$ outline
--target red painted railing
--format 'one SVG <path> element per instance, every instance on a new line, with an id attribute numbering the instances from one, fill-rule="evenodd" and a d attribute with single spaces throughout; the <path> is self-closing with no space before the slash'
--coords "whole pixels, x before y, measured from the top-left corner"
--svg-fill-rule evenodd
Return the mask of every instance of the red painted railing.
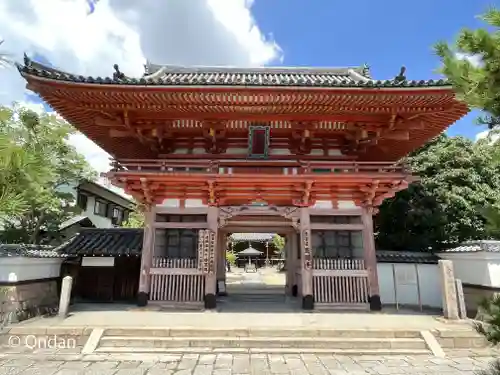
<path id="1" fill-rule="evenodd" d="M 411 170 L 405 165 L 400 163 L 386 162 L 364 162 L 342 161 L 308 161 L 294 160 L 290 161 L 246 160 L 193 160 L 143 159 L 141 160 L 133 159 L 112 160 L 112 172 L 151 172 L 200 173 L 223 174 L 258 173 L 281 174 L 306 174 L 313 173 L 317 174 L 326 173 L 396 173 L 409 174 Z"/>

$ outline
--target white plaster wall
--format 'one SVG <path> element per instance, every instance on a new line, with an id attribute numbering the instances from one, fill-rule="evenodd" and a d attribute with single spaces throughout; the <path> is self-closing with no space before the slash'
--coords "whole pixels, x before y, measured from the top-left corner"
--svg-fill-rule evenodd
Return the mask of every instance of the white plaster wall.
<path id="1" fill-rule="evenodd" d="M 185 207 L 188 208 L 207 207 L 209 206 L 207 205 L 202 203 L 204 202 L 200 199 L 186 199 L 185 202 Z"/>
<path id="2" fill-rule="evenodd" d="M 271 155 L 291 155 L 290 151 L 289 149 L 277 148 L 270 148 L 269 153 Z"/>
<path id="3" fill-rule="evenodd" d="M 115 258 L 113 257 L 83 257 L 82 260 L 81 266 L 84 267 L 113 267 L 114 265 Z"/>
<path id="4" fill-rule="evenodd" d="M 248 149 L 246 148 L 229 148 L 226 150 L 226 154 L 242 155 L 246 155 L 248 153 Z"/>
<path id="5" fill-rule="evenodd" d="M 491 286 L 494 287 L 500 287 L 500 260 L 496 261 L 489 261 L 488 264 L 488 269 L 490 277 Z"/>
<path id="6" fill-rule="evenodd" d="M 37 258 L 15 257 L 4 257 L 0 259 L 0 282 L 14 282 L 59 277 L 60 275 L 61 265 L 64 259 L 60 258 Z"/>
<path id="7" fill-rule="evenodd" d="M 321 156 L 324 155 L 324 151 L 321 149 L 311 149 L 310 155 L 314 155 L 319 156 L 317 155 Z"/>
<path id="8" fill-rule="evenodd" d="M 350 200 L 339 200 L 338 203 L 338 208 L 341 209 L 355 208 L 357 207 L 354 201 Z"/>
<path id="9" fill-rule="evenodd" d="M 319 200 L 317 201 L 316 201 L 313 207 L 313 208 L 324 209 L 333 209 L 333 206 L 331 201 L 327 201 Z"/>
<path id="10" fill-rule="evenodd" d="M 328 155 L 331 156 L 341 156 L 343 155 L 341 151 L 338 149 L 329 149 L 328 151 Z"/>
<path id="11" fill-rule="evenodd" d="M 455 278 L 460 279 L 465 284 L 469 284 L 500 288 L 500 253 L 482 252 L 468 253 L 442 253 L 438 255 L 443 259 L 451 260 L 454 268 Z"/>
<path id="12" fill-rule="evenodd" d="M 83 215 L 87 216 L 97 228 L 111 228 L 114 226 L 113 225 L 110 218 L 105 217 L 98 215 L 97 216 L 94 212 L 95 204 L 95 197 L 91 196 L 88 196 L 87 201 L 87 207 L 85 211 L 84 210 Z"/>
<path id="13" fill-rule="evenodd" d="M 381 300 L 383 304 L 394 305 L 397 303 L 401 305 L 408 305 L 419 306 L 419 291 L 421 305 L 434 308 L 442 308 L 441 287 L 439 273 L 439 269 L 437 264 L 420 264 L 380 263 L 377 265 L 379 282 Z"/>
<path id="14" fill-rule="evenodd" d="M 180 200 L 178 199 L 165 199 L 160 206 L 170 207 L 175 208 L 180 207 Z"/>

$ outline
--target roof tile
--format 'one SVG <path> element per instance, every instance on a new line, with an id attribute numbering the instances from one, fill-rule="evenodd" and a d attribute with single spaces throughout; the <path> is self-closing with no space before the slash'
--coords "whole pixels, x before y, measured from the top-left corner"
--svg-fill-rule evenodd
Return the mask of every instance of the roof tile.
<path id="1" fill-rule="evenodd" d="M 55 249 L 57 251 L 70 256 L 139 256 L 142 250 L 143 234 L 143 229 L 115 228 L 86 228 L 81 230 L 78 234 Z"/>
<path id="2" fill-rule="evenodd" d="M 270 233 L 234 233 L 230 235 L 230 240 L 235 241 L 233 242 L 253 241 L 260 242 L 271 241 L 275 235 L 276 234 Z"/>
<path id="3" fill-rule="evenodd" d="M 479 252 L 483 251 L 486 252 L 500 252 L 500 241 L 490 240 L 483 240 L 479 241 L 471 241 L 465 242 L 454 248 L 447 249 L 442 252 L 446 253 L 468 253 Z"/>
<path id="4" fill-rule="evenodd" d="M 35 62 L 26 57 L 23 64 L 17 64 L 18 69 L 22 75 L 32 75 L 62 81 L 69 81 L 78 83 L 126 85 L 179 86 L 231 86 L 254 87 L 270 86 L 275 87 L 315 87 L 319 88 L 338 87 L 364 87 L 368 88 L 399 87 L 429 87 L 450 86 L 446 80 L 372 80 L 366 67 L 332 68 L 299 68 L 275 67 L 253 68 L 211 67 L 190 67 L 151 65 L 147 75 L 141 78 L 132 78 L 115 74 L 113 77 L 86 77 L 74 75 L 51 68 Z"/>
<path id="5" fill-rule="evenodd" d="M 37 245 L 27 244 L 0 244 L 0 257 L 18 257 L 41 258 L 53 258 L 64 257 L 64 254 L 58 251 L 52 246 Z"/>

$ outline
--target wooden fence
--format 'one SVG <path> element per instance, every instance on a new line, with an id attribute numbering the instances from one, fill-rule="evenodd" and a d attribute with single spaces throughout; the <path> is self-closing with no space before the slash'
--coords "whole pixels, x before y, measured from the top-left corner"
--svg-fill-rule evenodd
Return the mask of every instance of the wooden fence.
<path id="1" fill-rule="evenodd" d="M 202 271 L 198 269 L 198 263 L 197 259 L 177 258 L 153 257 L 153 266 L 150 270 L 151 280 L 150 301 L 177 304 L 200 304 L 203 302 L 205 287 L 205 276 Z"/>
<path id="2" fill-rule="evenodd" d="M 315 302 L 318 306 L 331 307 L 361 308 L 365 309 L 368 308 L 369 287 L 368 272 L 365 268 L 364 260 L 360 259 L 332 259 L 325 258 L 321 259 L 314 259 L 313 264 L 313 290 Z"/>

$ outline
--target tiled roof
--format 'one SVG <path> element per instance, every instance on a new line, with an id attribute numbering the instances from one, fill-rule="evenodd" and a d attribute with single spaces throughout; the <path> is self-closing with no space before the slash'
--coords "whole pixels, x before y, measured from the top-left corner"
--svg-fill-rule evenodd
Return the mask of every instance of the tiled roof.
<path id="1" fill-rule="evenodd" d="M 271 241 L 275 235 L 274 233 L 234 233 L 230 235 L 230 240 L 235 242 L 252 241 L 260 242 Z"/>
<path id="2" fill-rule="evenodd" d="M 439 257 L 431 253 L 417 252 L 395 251 L 391 251 L 377 250 L 376 253 L 377 261 L 381 263 L 408 263 L 431 264 L 437 264 Z"/>
<path id="3" fill-rule="evenodd" d="M 456 247 L 445 250 L 442 252 L 449 253 L 461 253 L 482 252 L 480 251 L 489 252 L 500 252 L 500 241 L 490 240 L 483 240 L 479 241 L 473 241 L 465 242 Z"/>
<path id="4" fill-rule="evenodd" d="M 321 88 L 338 87 L 342 88 L 357 87 L 376 88 L 390 87 L 425 87 L 450 86 L 446 80 L 406 80 L 406 78 L 386 80 L 374 80 L 370 78 L 367 67 L 329 68 L 275 67 L 252 68 L 214 67 L 199 67 L 165 66 L 149 64 L 147 74 L 140 78 L 131 78 L 118 71 L 111 77 L 88 77 L 68 73 L 54 69 L 32 61 L 26 56 L 23 64 L 17 64 L 18 69 L 22 75 L 27 74 L 55 80 L 79 83 L 98 84 L 109 84 L 165 86 L 230 86 L 253 87 L 314 87 Z"/>
<path id="5" fill-rule="evenodd" d="M 52 246 L 35 245 L 27 244 L 0 244 L 0 257 L 19 257 L 42 258 L 54 258 L 63 257 L 64 255 L 58 251 Z"/>
<path id="6" fill-rule="evenodd" d="M 68 228 L 76 224 L 78 224 L 86 220 L 91 224 L 93 225 L 92 221 L 86 216 L 84 215 L 77 215 L 65 221 L 59 225 L 59 230 L 67 229 Z"/>
<path id="7" fill-rule="evenodd" d="M 139 256 L 142 250 L 143 234 L 143 229 L 113 228 L 84 228 L 75 236 L 55 249 L 64 254 L 71 256 Z"/>

